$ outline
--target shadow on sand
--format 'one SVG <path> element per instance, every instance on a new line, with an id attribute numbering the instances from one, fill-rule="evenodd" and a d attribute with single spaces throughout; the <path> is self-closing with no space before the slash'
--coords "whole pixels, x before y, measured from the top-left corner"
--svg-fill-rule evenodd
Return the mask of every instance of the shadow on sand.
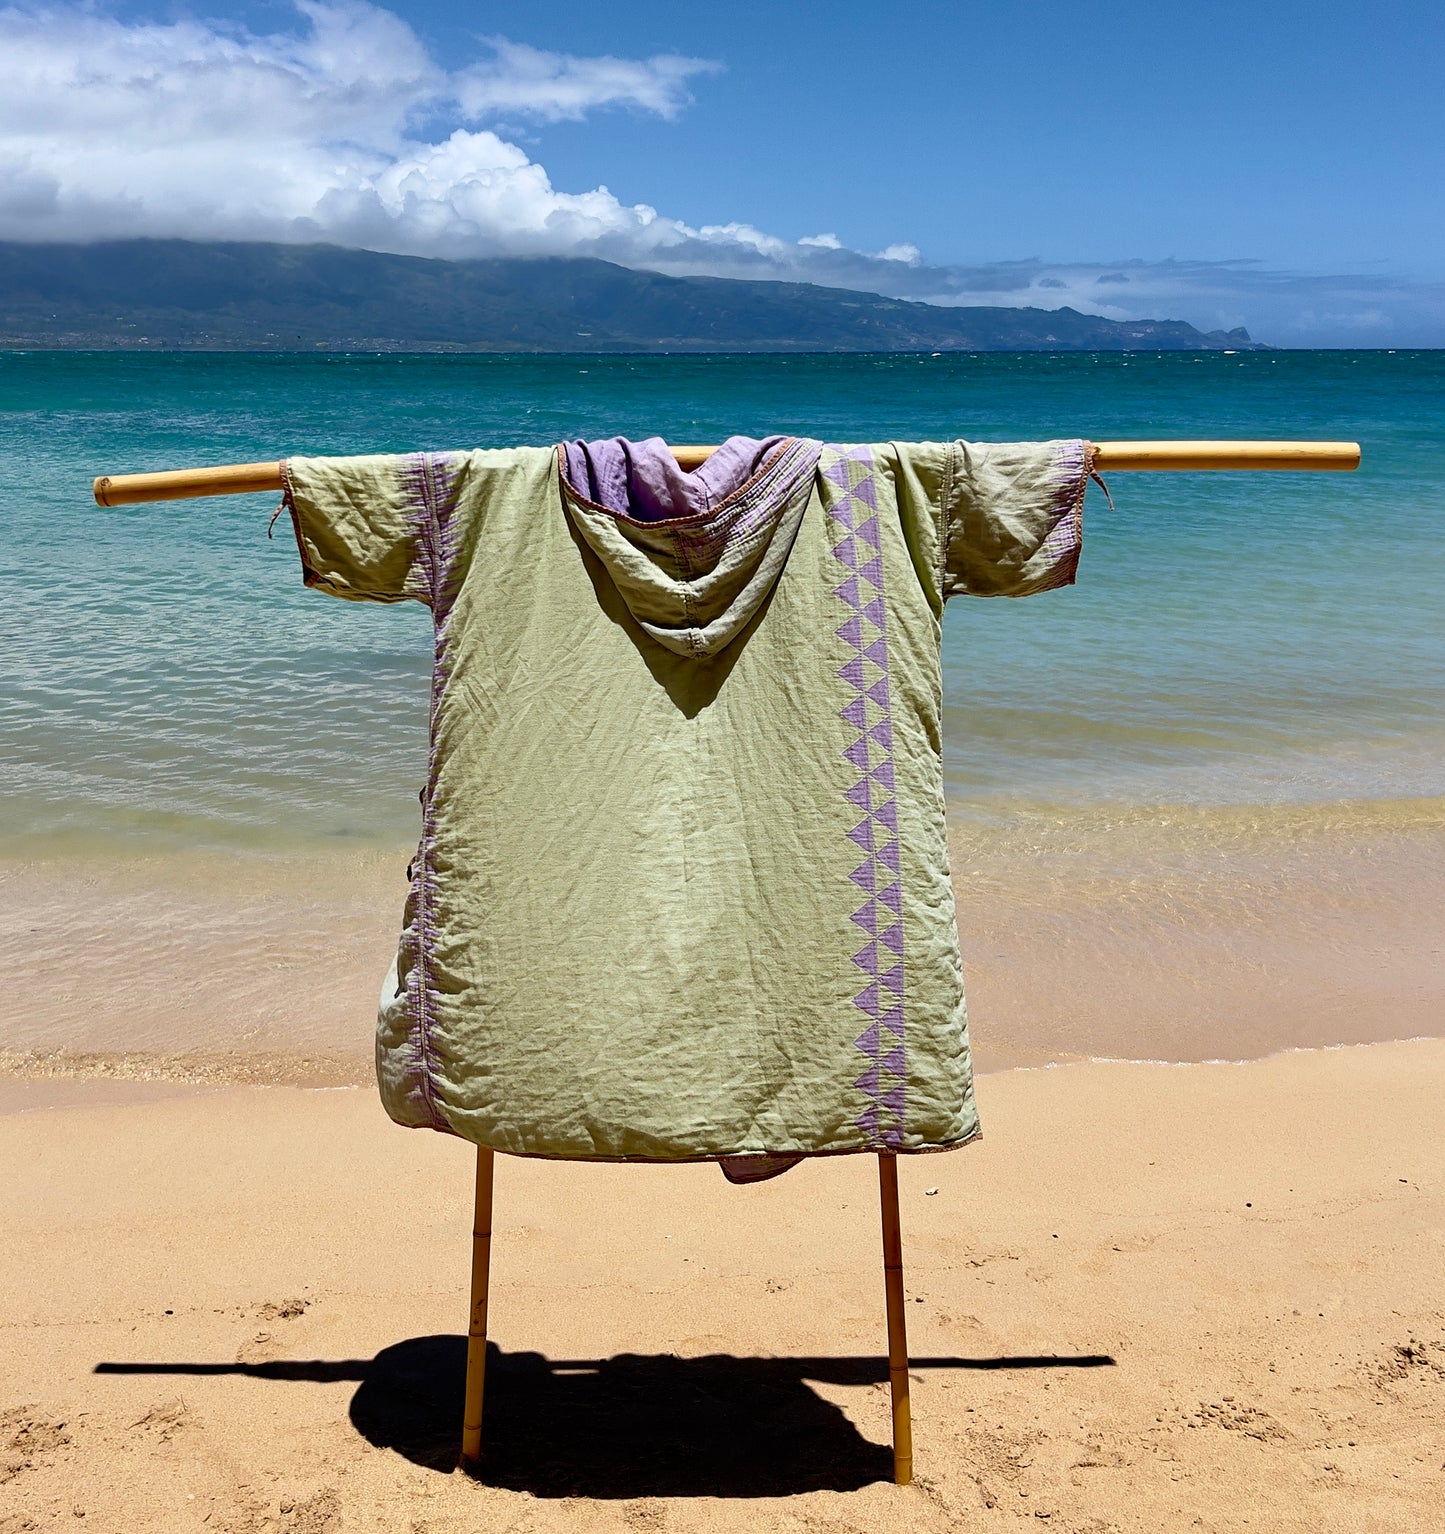
<path id="1" fill-rule="evenodd" d="M 886 1383 L 887 1361 L 874 1357 L 756 1358 L 624 1354 L 602 1360 L 551 1360 L 538 1353 L 505 1353 L 493 1346 L 488 1351 L 484 1456 L 477 1474 L 486 1483 L 543 1497 L 778 1496 L 817 1490 L 847 1491 L 892 1478 L 891 1449 L 863 1438 L 842 1411 L 811 1388 L 809 1382 L 858 1387 Z M 246 1376 L 281 1381 L 360 1381 L 350 1403 L 350 1421 L 369 1442 L 431 1469 L 450 1473 L 457 1461 L 467 1339 L 452 1334 L 410 1338 L 383 1350 L 373 1360 L 279 1361 L 268 1363 L 100 1363 L 95 1372 Z M 1114 1365 L 1107 1355 L 981 1358 L 923 1357 L 911 1361 L 914 1371 L 1090 1368 Z"/>

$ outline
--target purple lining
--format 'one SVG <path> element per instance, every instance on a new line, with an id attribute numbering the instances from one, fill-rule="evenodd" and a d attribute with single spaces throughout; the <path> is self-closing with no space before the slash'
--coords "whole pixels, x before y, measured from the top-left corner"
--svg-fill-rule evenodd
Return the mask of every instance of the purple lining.
<path id="1" fill-rule="evenodd" d="M 719 1158 L 719 1164 L 725 1177 L 730 1183 L 742 1185 L 767 1180 L 783 1174 L 804 1159 L 804 1153 L 749 1153 L 735 1156 L 726 1156 Z"/>
<path id="2" fill-rule="evenodd" d="M 574 493 L 610 512 L 640 522 L 662 522 L 699 516 L 744 487 L 762 468 L 767 458 L 786 438 L 779 435 L 762 440 L 735 435 L 719 446 L 695 472 L 682 471 L 662 437 L 633 442 L 621 437 L 590 442 L 574 441 L 563 444 L 565 472 Z"/>
<path id="3" fill-rule="evenodd" d="M 1073 584 L 1076 579 L 1082 541 L 1082 512 L 1089 478 L 1093 471 L 1094 450 L 1092 444 L 1077 439 L 1061 441 L 1054 450 L 1052 467 L 1054 471 L 1053 509 L 1057 519 L 1039 547 L 1037 557 L 1041 557 L 1046 567 L 1055 566 L 1049 578 L 1038 590 L 1050 590 Z"/>

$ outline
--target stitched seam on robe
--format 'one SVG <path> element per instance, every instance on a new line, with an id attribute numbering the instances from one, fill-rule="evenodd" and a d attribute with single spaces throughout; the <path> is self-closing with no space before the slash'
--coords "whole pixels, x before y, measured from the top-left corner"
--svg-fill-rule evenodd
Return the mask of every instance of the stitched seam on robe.
<path id="1" fill-rule="evenodd" d="M 435 800 L 440 764 L 439 724 L 442 694 L 452 674 L 448 646 L 450 618 L 458 583 L 455 569 L 456 545 L 448 514 L 455 509 L 458 458 L 426 453 L 407 458 L 402 475 L 410 493 L 419 557 L 424 569 L 434 625 L 434 655 L 429 702 L 429 749 L 423 820 L 415 882 L 417 905 L 417 955 L 410 982 L 414 1069 L 432 1128 L 453 1132 L 436 1094 L 432 1040 L 436 992 L 433 973 L 435 938 L 435 899 L 433 861 L 437 832 Z"/>

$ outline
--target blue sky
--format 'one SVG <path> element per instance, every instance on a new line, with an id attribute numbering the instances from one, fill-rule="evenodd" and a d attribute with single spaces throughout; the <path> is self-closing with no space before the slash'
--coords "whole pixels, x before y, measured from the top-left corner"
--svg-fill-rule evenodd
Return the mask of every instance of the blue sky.
<path id="1" fill-rule="evenodd" d="M 557 0 L 499 6 L 433 0 L 379 7 L 362 0 L 154 5 L 97 3 L 0 7 L 0 238 L 93 238 L 132 234 L 333 240 L 419 254 L 595 254 L 661 270 L 817 280 L 947 302 L 1063 304 L 1122 317 L 1181 317 L 1209 329 L 1245 323 L 1260 338 L 1293 345 L 1445 345 L 1445 4 L 1117 3 L 790 5 Z"/>

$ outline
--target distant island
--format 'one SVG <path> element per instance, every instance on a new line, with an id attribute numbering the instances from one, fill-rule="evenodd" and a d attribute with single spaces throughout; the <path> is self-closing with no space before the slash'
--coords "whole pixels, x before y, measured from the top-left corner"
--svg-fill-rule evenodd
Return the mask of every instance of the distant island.
<path id="1" fill-rule="evenodd" d="M 71 349 L 533 353 L 1046 351 L 1262 349 L 1243 328 L 1206 333 L 1178 320 L 1114 321 L 1065 308 L 950 307 L 798 282 L 667 276 L 586 258 L 435 260 L 330 246 L 143 239 L 89 244 L 0 243 L 0 348 Z"/>

